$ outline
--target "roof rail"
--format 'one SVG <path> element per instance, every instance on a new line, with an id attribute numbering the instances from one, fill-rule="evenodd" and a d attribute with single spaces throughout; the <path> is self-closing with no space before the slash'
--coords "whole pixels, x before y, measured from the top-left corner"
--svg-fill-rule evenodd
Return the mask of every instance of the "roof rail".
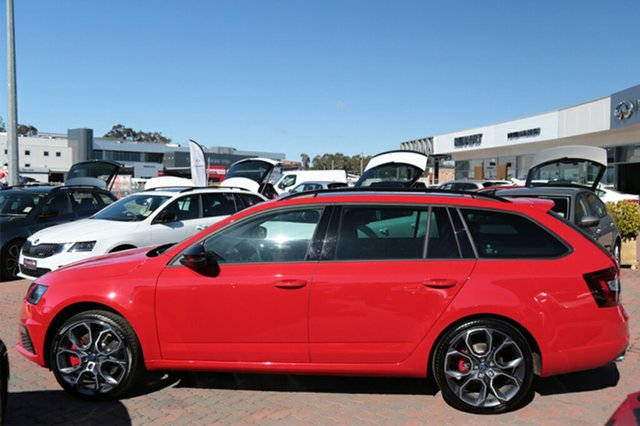
<path id="1" fill-rule="evenodd" d="M 182 193 L 196 190 L 209 189 L 217 189 L 221 190 L 232 189 L 236 189 L 248 192 L 250 192 L 248 189 L 240 187 L 226 186 L 196 186 L 192 187 L 176 186 L 168 186 L 166 187 L 156 187 L 143 190 L 142 192 L 165 191 L 177 192 Z"/>
<path id="2" fill-rule="evenodd" d="M 417 194 L 434 195 L 443 194 L 466 195 L 478 198 L 488 199 L 510 203 L 511 201 L 505 198 L 495 195 L 472 191 L 460 190 L 427 189 L 422 188 L 381 187 L 361 187 L 359 188 L 347 187 L 328 189 L 322 189 L 299 192 L 292 194 L 288 194 L 277 199 L 282 200 L 307 196 L 314 196 L 333 193 L 412 193 Z"/>

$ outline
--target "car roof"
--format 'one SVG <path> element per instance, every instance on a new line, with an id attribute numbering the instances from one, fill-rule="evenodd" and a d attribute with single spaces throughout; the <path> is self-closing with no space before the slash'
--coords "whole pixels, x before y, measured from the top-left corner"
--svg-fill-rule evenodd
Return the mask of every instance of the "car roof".
<path id="1" fill-rule="evenodd" d="M 230 187 L 221 187 L 176 187 L 154 188 L 140 192 L 139 192 L 133 194 L 152 194 L 168 196 L 175 196 L 179 194 L 190 193 L 238 193 L 256 195 L 265 198 L 260 194 L 254 193 L 244 188 Z"/>
<path id="2" fill-rule="evenodd" d="M 523 196 L 529 195 L 533 196 L 542 195 L 571 195 L 583 192 L 594 192 L 585 187 L 555 187 L 547 186 L 545 187 L 537 187 L 521 188 L 509 189 L 509 188 L 496 191 L 496 195 L 502 197 L 508 197 L 512 195 Z"/>

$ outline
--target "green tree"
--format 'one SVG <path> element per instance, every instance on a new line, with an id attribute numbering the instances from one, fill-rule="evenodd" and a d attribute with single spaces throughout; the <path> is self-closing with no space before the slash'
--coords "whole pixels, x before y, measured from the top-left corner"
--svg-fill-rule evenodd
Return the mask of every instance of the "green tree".
<path id="1" fill-rule="evenodd" d="M 303 170 L 304 169 L 308 169 L 310 164 L 310 157 L 305 153 L 301 153 L 300 156 Z"/>
<path id="2" fill-rule="evenodd" d="M 19 136 L 34 136 L 38 134 L 38 129 L 32 125 L 18 124 L 17 132 Z"/>
<path id="3" fill-rule="evenodd" d="M 136 131 L 131 128 L 121 124 L 117 124 L 111 127 L 113 128 L 103 136 L 106 137 L 130 141 L 154 142 L 157 143 L 170 143 L 171 139 L 164 136 L 159 132 L 150 132 Z"/>

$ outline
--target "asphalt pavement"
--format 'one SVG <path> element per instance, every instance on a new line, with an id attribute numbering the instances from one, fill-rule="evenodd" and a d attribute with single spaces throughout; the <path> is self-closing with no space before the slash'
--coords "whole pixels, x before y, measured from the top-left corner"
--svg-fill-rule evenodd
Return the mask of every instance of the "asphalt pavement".
<path id="1" fill-rule="evenodd" d="M 11 371 L 8 410 L 5 421 L 7 425 L 44 424 L 119 425 L 153 425 L 172 424 L 209 425 L 213 424 L 234 425 L 426 425 L 603 425 L 627 395 L 640 390 L 640 271 L 626 268 L 622 270 L 622 301 L 631 318 L 631 345 L 623 362 L 590 371 L 536 380 L 534 399 L 520 410 L 496 416 L 479 416 L 456 411 L 444 402 L 440 393 L 419 379 L 360 378 L 238 374 L 193 373 L 149 377 L 146 386 L 140 388 L 135 395 L 123 400 L 94 403 L 75 398 L 62 391 L 51 373 L 20 356 L 14 347 L 18 337 L 18 309 L 30 281 L 23 280 L 0 283 L 0 336 L 9 348 Z"/>

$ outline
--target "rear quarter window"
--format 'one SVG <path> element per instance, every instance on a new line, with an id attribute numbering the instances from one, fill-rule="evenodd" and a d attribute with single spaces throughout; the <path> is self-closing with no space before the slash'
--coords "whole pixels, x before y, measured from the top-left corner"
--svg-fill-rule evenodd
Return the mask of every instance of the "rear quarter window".
<path id="1" fill-rule="evenodd" d="M 470 233 L 479 258 L 501 258 L 505 259 L 520 258 L 554 258 L 567 254 L 570 249 L 549 231 L 527 217 L 512 213 L 483 210 L 463 209 L 461 211 Z"/>

